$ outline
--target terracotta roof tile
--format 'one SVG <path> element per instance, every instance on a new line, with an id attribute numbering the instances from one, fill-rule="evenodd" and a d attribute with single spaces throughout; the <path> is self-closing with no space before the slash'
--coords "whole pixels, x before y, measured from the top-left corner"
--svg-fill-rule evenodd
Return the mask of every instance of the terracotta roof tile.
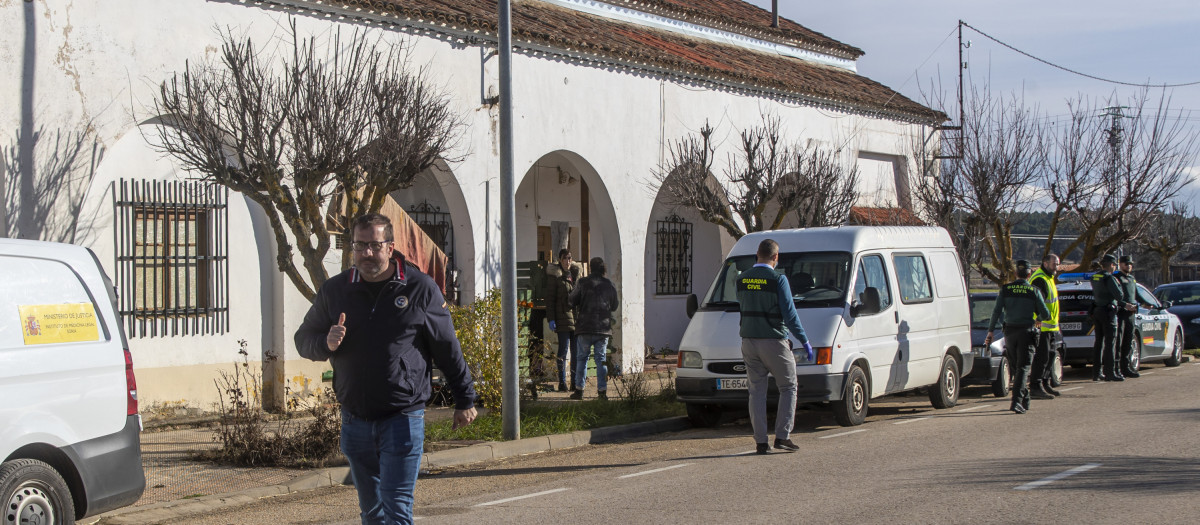
<path id="1" fill-rule="evenodd" d="M 944 122 L 945 115 L 911 100 L 883 85 L 850 71 L 789 57 L 766 53 L 595 16 L 533 0 L 513 2 L 514 45 L 524 42 L 574 53 L 633 64 L 640 68 L 661 70 L 710 80 L 720 84 L 793 96 L 830 106 L 884 114 L 899 119 L 926 122 Z M 340 0 L 343 6 L 374 11 L 383 15 L 493 35 L 497 32 L 497 4 L 495 0 Z M 696 4 L 731 19 L 764 11 L 739 0 L 698 0 Z M 683 9 L 684 0 L 610 0 L 615 4 L 654 4 L 661 8 Z M 780 30 L 799 34 L 804 28 L 793 22 Z M 838 42 L 806 29 L 814 39 L 829 43 Z"/>
<path id="2" fill-rule="evenodd" d="M 909 210 L 904 208 L 860 207 L 851 207 L 848 223 L 856 225 L 872 225 L 925 226 L 928 225 Z"/>

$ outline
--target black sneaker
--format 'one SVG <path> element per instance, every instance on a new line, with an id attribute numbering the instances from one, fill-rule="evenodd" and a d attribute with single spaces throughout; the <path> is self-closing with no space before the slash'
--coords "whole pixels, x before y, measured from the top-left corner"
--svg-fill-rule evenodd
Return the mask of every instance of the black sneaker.
<path id="1" fill-rule="evenodd" d="M 1132 370 L 1126 370 L 1124 371 L 1123 372 L 1123 376 L 1127 378 L 1136 378 L 1140 377 L 1140 373 L 1136 371 Z"/>
<path id="2" fill-rule="evenodd" d="M 1043 390 L 1048 393 L 1054 396 L 1062 396 L 1061 392 L 1054 389 L 1047 380 L 1043 385 Z"/>
<path id="3" fill-rule="evenodd" d="M 1117 375 L 1113 374 L 1115 375 L 1111 375 L 1105 376 L 1104 380 L 1106 381 L 1115 382 L 1119 382 L 1124 381 L 1124 377 Z"/>
<path id="4" fill-rule="evenodd" d="M 581 390 L 575 390 L 569 397 L 570 399 L 575 400 L 582 400 L 583 398 L 583 391 Z"/>
<path id="5" fill-rule="evenodd" d="M 799 447 L 789 439 L 783 439 L 783 440 L 776 438 L 773 445 L 775 449 L 784 450 L 790 452 L 794 452 L 799 450 Z"/>
<path id="6" fill-rule="evenodd" d="M 606 391 L 598 391 L 598 399 L 603 400 L 608 400 L 606 393 Z"/>
<path id="7" fill-rule="evenodd" d="M 564 383 L 559 383 L 557 389 L 558 392 L 565 392 L 568 390 L 566 384 Z"/>
<path id="8" fill-rule="evenodd" d="M 765 455 L 769 453 L 769 448 L 767 443 L 756 443 L 756 454 L 761 455 Z"/>
<path id="9" fill-rule="evenodd" d="M 1025 407 L 1020 404 L 1013 404 L 1010 408 L 1010 410 L 1017 414 L 1025 414 L 1027 411 Z"/>

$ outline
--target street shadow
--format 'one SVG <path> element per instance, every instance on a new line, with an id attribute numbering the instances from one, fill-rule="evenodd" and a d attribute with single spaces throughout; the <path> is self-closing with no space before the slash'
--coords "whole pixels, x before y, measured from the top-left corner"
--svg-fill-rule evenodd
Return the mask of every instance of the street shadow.
<path id="1" fill-rule="evenodd" d="M 1139 495 L 1194 494 L 1200 479 L 1200 458 L 1168 458 L 1133 456 L 1077 456 L 1051 458 L 1037 457 L 1014 459 L 977 460 L 947 464 L 930 472 L 925 468 L 912 472 L 913 479 L 928 479 L 932 476 L 947 486 L 956 486 L 970 491 L 972 486 L 993 489 L 996 484 L 1011 484 L 1013 488 L 1060 472 L 1087 464 L 1099 464 L 1100 466 L 1069 478 L 1070 482 L 1052 483 L 1038 490 L 1085 490 L 1096 493 Z"/>

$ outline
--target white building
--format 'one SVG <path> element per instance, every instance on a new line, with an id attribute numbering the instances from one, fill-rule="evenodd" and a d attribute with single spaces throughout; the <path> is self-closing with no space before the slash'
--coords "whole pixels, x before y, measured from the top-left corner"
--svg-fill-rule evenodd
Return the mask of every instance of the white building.
<path id="1" fill-rule="evenodd" d="M 186 191 L 132 194 L 148 182 L 184 182 L 189 176 L 147 143 L 159 116 L 149 111 L 158 86 L 186 65 L 220 52 L 220 28 L 264 42 L 284 37 L 290 17 L 304 36 L 366 28 L 373 37 L 410 46 L 416 63 L 429 65 L 469 124 L 463 140 L 463 160 L 426 173 L 413 188 L 392 195 L 406 208 L 428 204 L 453 225 L 447 251 L 453 254 L 462 297 L 471 298 L 498 284 L 499 215 L 498 93 L 495 2 L 490 0 L 106 0 L 102 2 L 8 1 L 0 15 L 0 57 L 8 73 L 0 82 L 0 129 L 3 133 L 3 234 L 78 243 L 92 248 L 129 302 L 160 313 L 130 314 L 131 346 L 143 401 L 207 405 L 218 397 L 212 381 L 238 357 L 239 340 L 245 340 L 253 362 L 268 354 L 284 357 L 266 370 L 271 383 L 318 379 L 328 364 L 304 361 L 296 354 L 291 337 L 309 305 L 275 266 L 275 242 L 263 210 L 236 192 L 198 197 Z M 551 228 L 565 223 L 576 258 L 603 256 L 620 291 L 619 329 L 614 338 L 627 370 L 640 366 L 645 345 L 676 347 L 686 324 L 685 295 L 703 293 L 733 239 L 689 210 L 670 209 L 645 186 L 673 140 L 695 132 L 707 121 L 717 127 L 718 159 L 735 151 L 737 130 L 760 123 L 762 114 L 778 115 L 793 138 L 843 147 L 847 162 L 858 161 L 871 194 L 903 203 L 910 135 L 930 135 L 944 116 L 856 73 L 855 61 L 863 52 L 784 19 L 771 29 L 769 13 L 738 0 L 522 0 L 514 3 L 514 125 L 518 261 L 534 260 L 547 249 Z M 669 215 L 691 226 L 691 251 L 682 260 L 690 279 L 659 283 L 657 229 Z M 217 257 L 164 268 L 135 269 L 138 258 L 164 246 Z M 196 312 L 170 310 L 189 295 L 202 298 Z M 198 247 L 192 236 L 207 229 L 218 240 Z M 130 298 L 159 289 L 166 300 Z M 329 255 L 330 274 L 339 272 L 340 253 Z M 134 283 L 137 273 L 172 282 Z"/>

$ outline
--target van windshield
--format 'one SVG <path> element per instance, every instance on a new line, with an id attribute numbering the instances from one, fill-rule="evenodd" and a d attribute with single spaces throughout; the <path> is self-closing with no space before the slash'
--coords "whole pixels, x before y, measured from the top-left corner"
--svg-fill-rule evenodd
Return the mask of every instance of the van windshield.
<path id="1" fill-rule="evenodd" d="M 842 306 L 845 302 L 846 289 L 850 275 L 851 254 L 844 252 L 804 252 L 800 253 L 781 253 L 775 272 L 786 276 L 796 308 Z M 734 311 L 738 309 L 736 279 L 740 273 L 752 267 L 756 261 L 754 254 L 727 258 L 700 307 Z"/>

